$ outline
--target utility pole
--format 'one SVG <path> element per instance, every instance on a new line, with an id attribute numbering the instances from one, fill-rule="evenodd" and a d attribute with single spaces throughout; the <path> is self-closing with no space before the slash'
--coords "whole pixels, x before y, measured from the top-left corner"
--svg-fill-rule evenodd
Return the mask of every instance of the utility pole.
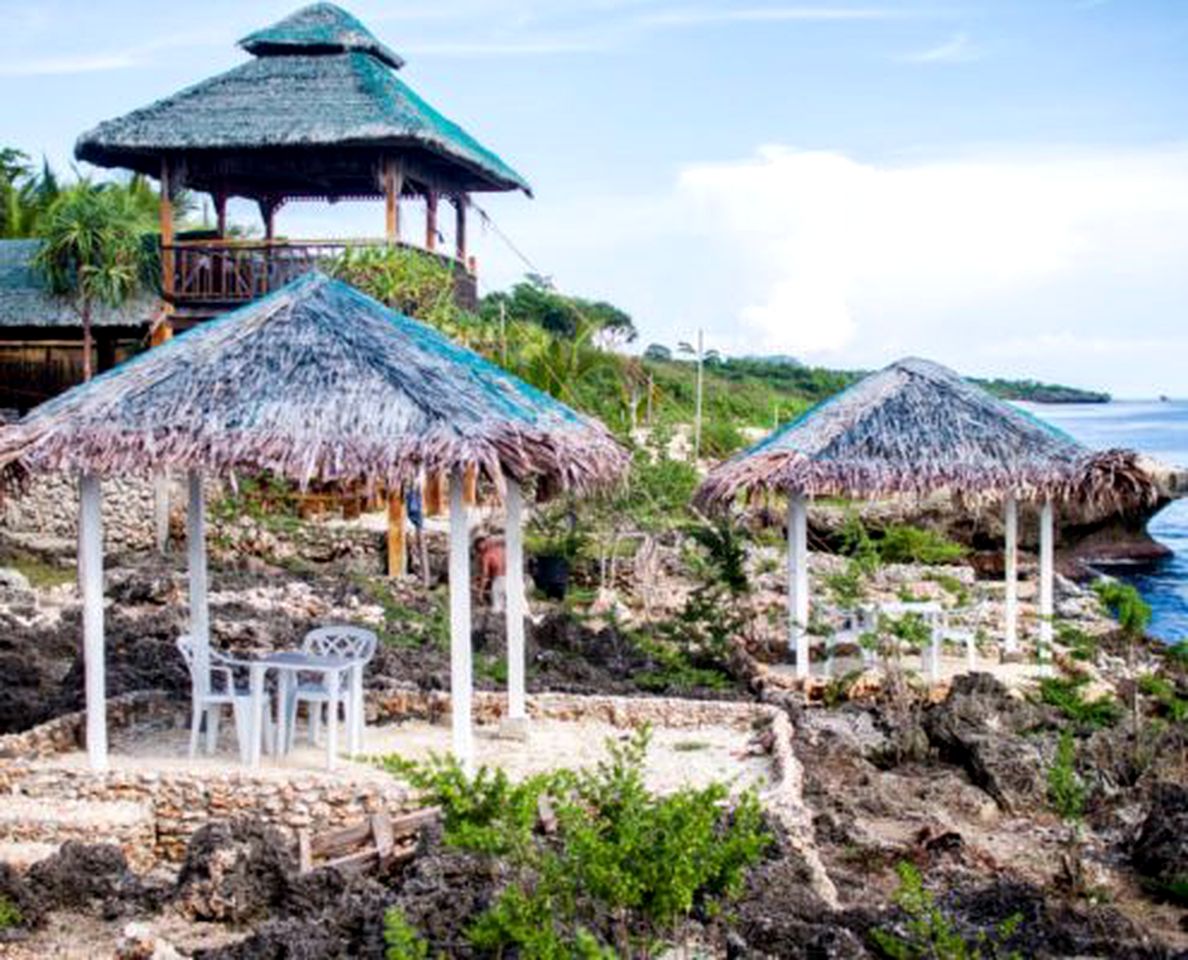
<path id="1" fill-rule="evenodd" d="M 508 360 L 507 355 L 506 316 L 506 302 L 500 301 L 500 331 L 501 349 L 502 365 L 506 368 Z"/>
<path id="2" fill-rule="evenodd" d="M 694 465 L 698 462 L 700 455 L 702 423 L 703 371 L 703 359 L 704 355 L 703 342 L 703 330 L 699 329 L 697 337 L 696 372 L 696 395 L 694 441 Z"/>

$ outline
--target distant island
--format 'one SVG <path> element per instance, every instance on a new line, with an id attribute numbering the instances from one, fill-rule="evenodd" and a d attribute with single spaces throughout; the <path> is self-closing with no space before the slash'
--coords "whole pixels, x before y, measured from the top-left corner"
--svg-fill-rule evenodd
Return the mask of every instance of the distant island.
<path id="1" fill-rule="evenodd" d="M 974 379 L 971 380 L 1004 400 L 1050 404 L 1063 403 L 1088 404 L 1099 404 L 1111 402 L 1112 397 L 1108 392 L 1093 391 L 1061 385 L 1047 384 L 1032 380 Z"/>

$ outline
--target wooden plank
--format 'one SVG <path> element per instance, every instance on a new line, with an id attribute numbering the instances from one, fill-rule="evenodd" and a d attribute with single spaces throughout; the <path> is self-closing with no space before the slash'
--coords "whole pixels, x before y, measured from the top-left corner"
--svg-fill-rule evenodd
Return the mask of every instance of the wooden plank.
<path id="1" fill-rule="evenodd" d="M 403 577 L 407 571 L 406 516 L 406 506 L 404 496 L 399 492 L 388 496 L 388 528 L 387 535 L 388 557 L 388 577 Z"/>
<path id="2" fill-rule="evenodd" d="M 395 842 L 390 818 L 383 812 L 371 815 L 370 822 L 376 851 L 382 860 L 391 854 L 395 846 Z"/>

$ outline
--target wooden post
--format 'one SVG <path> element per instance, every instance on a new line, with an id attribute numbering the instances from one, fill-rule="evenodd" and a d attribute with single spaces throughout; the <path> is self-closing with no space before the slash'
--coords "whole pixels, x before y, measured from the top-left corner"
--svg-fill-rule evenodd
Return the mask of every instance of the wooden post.
<path id="1" fill-rule="evenodd" d="M 174 291 L 175 277 L 175 259 L 172 247 L 175 241 L 171 174 L 168 158 L 163 158 L 161 163 L 159 209 L 161 242 L 162 288 L 166 300 L 170 300 Z"/>
<path id="2" fill-rule="evenodd" d="M 407 549 L 405 532 L 406 522 L 406 507 L 403 492 L 399 491 L 388 496 L 388 577 L 401 577 L 405 575 L 407 567 Z"/>
<path id="3" fill-rule="evenodd" d="M 214 194 L 213 200 L 216 212 L 217 226 L 217 232 L 220 239 L 226 239 L 227 223 L 227 204 L 228 198 L 225 190 L 220 190 Z"/>
<path id="4" fill-rule="evenodd" d="M 476 464 L 471 464 L 465 467 L 463 478 L 463 495 L 464 503 L 469 507 L 477 506 L 477 488 L 478 472 Z"/>
<path id="5" fill-rule="evenodd" d="M 201 473 L 193 470 L 188 473 L 189 499 L 187 517 L 188 533 L 187 538 L 189 581 L 190 621 L 189 629 L 194 645 L 195 673 L 197 678 L 195 694 L 206 694 L 209 681 L 209 618 L 207 564 L 204 515 L 204 498 Z"/>
<path id="6" fill-rule="evenodd" d="M 525 615 L 524 563 L 523 554 L 523 493 L 515 479 L 507 479 L 505 535 L 506 569 L 505 580 L 506 602 L 508 700 L 508 719 L 514 721 L 526 720 L 524 619 Z"/>
<path id="7" fill-rule="evenodd" d="M 108 764 L 103 593 L 103 545 L 101 485 L 95 473 L 84 473 L 80 480 L 79 550 L 78 559 L 80 584 L 83 602 L 83 634 L 86 705 L 86 746 L 90 768 L 97 771 L 105 770 Z"/>
<path id="8" fill-rule="evenodd" d="M 1052 651 L 1054 602 L 1054 526 L 1053 504 L 1050 497 L 1045 497 L 1041 507 L 1040 518 L 1040 561 L 1039 614 L 1040 618 L 1038 660 L 1042 663 L 1050 660 Z"/>
<path id="9" fill-rule="evenodd" d="M 1017 554 L 1018 508 L 1016 496 L 1012 495 L 1006 499 L 1005 506 L 1005 624 L 1004 647 L 1005 652 L 1012 654 L 1018 650 L 1018 589 Z"/>
<path id="10" fill-rule="evenodd" d="M 438 219 L 438 194 L 436 190 L 430 188 L 426 194 L 426 249 L 431 252 L 435 251 L 437 247 Z"/>
<path id="11" fill-rule="evenodd" d="M 383 172 L 383 190 L 385 198 L 385 237 L 389 243 L 398 243 L 400 235 L 399 200 L 403 185 L 401 176 L 396 160 L 388 158 L 384 161 Z"/>
<path id="12" fill-rule="evenodd" d="M 426 475 L 424 498 L 424 512 L 426 516 L 438 516 L 444 513 L 445 501 L 445 488 L 447 484 L 445 477 L 440 472 L 431 472 Z"/>
<path id="13" fill-rule="evenodd" d="M 273 197 L 268 197 L 257 201 L 265 231 L 265 240 L 271 242 L 275 237 L 275 214 L 279 206 Z"/>
<path id="14" fill-rule="evenodd" d="M 463 502 L 461 472 L 455 471 L 450 484 L 450 534 L 449 579 L 451 656 L 452 743 L 454 755 L 468 774 L 474 767 L 471 708 L 472 688 L 470 546 L 468 514 Z"/>
<path id="15" fill-rule="evenodd" d="M 467 259 L 467 224 L 466 209 L 469 201 L 467 195 L 463 193 L 454 197 L 454 201 L 456 217 L 455 237 L 456 243 L 456 258 L 459 263 L 466 265 Z"/>
<path id="16" fill-rule="evenodd" d="M 809 640 L 807 630 L 809 609 L 807 557 L 807 507 L 805 498 L 800 494 L 790 495 L 788 518 L 788 554 L 789 572 L 788 576 L 790 647 L 795 652 L 797 677 L 804 679 L 809 678 Z"/>

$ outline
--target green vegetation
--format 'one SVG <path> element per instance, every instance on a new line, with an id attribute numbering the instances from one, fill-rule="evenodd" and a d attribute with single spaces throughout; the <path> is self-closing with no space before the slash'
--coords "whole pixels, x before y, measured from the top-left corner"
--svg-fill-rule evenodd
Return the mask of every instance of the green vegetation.
<path id="1" fill-rule="evenodd" d="M 385 960 L 428 960 L 429 948 L 427 943 L 408 922 L 402 912 L 396 908 L 391 908 L 385 913 L 384 926 Z"/>
<path id="2" fill-rule="evenodd" d="M 976 379 L 972 381 L 1004 400 L 1040 403 L 1108 403 L 1112 397 L 1109 393 L 1043 383 L 1033 380 L 1009 380 L 1003 379 L 981 380 Z"/>
<path id="3" fill-rule="evenodd" d="M 989 930 L 979 930 L 970 937 L 963 934 L 956 924 L 937 903 L 935 897 L 925 888 L 920 870 L 908 862 L 901 862 L 896 869 L 900 879 L 900 885 L 895 895 L 895 902 L 907 919 L 894 929 L 876 928 L 871 933 L 872 944 L 889 960 L 1022 960 L 1022 954 L 1007 949 L 1006 945 L 1018 931 L 1023 918 L 1016 914 Z"/>
<path id="4" fill-rule="evenodd" d="M 1141 692 L 1155 700 L 1161 714 L 1176 723 L 1183 723 L 1188 720 L 1188 698 L 1182 697 L 1174 682 L 1160 674 L 1150 673 L 1139 678 L 1138 687 Z"/>
<path id="5" fill-rule="evenodd" d="M 731 800 L 724 784 L 659 796 L 647 789 L 642 771 L 650 734 L 644 728 L 625 743 L 608 741 L 609 759 L 590 770 L 549 772 L 514 783 L 503 772 L 484 768 L 469 778 L 452 759 L 436 758 L 423 765 L 390 757 L 384 767 L 422 791 L 442 811 L 444 843 L 489 859 L 503 886 L 492 905 L 473 922 L 467 934 L 472 946 L 499 955 L 513 954 L 528 960 L 579 958 L 648 957 L 687 939 L 687 921 L 695 905 L 712 916 L 740 893 L 747 873 L 771 841 L 756 796 L 749 792 Z M 389 948 L 403 950 L 395 958 L 424 958 L 420 938 L 403 919 L 389 915 Z"/>
<path id="6" fill-rule="evenodd" d="M 1105 610 L 1116 620 L 1127 639 L 1133 642 L 1142 638 L 1151 619 L 1152 611 L 1136 588 L 1132 585 L 1113 580 L 1100 580 L 1095 583 L 1093 588 Z"/>
<path id="7" fill-rule="evenodd" d="M 1112 726 L 1121 718 L 1122 709 L 1112 697 L 1104 695 L 1093 700 L 1085 700 L 1083 690 L 1090 680 L 1087 676 L 1077 674 L 1069 676 L 1044 677 L 1039 681 L 1038 697 L 1041 702 L 1057 708 L 1064 718 L 1081 728 L 1096 728 Z"/>
<path id="8" fill-rule="evenodd" d="M 449 649 L 449 615 L 447 598 L 441 590 L 430 591 L 425 596 L 428 608 L 423 610 L 405 604 L 395 593 L 396 586 L 389 578 L 359 576 L 356 582 L 369 599 L 381 606 L 384 612 L 384 623 L 379 633 L 380 641 L 394 647 L 415 647 L 431 646 L 441 649 Z"/>
<path id="9" fill-rule="evenodd" d="M 1055 758 L 1048 770 L 1048 798 L 1057 814 L 1065 821 L 1071 823 L 1078 823 L 1083 816 L 1087 790 L 1076 769 L 1075 741 L 1071 732 L 1066 730 L 1062 732 L 1059 739 Z"/>
<path id="10" fill-rule="evenodd" d="M 24 923 L 24 918 L 19 907 L 6 896 L 0 894 L 0 932 L 11 929 Z"/>

